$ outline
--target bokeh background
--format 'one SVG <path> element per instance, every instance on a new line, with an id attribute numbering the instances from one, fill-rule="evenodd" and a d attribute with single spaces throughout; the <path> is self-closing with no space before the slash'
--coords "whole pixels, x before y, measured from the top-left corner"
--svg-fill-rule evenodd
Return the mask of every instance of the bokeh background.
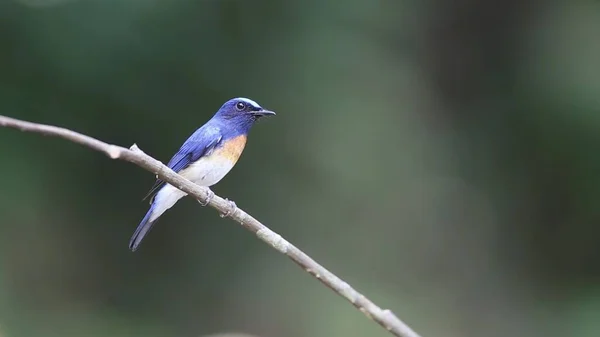
<path id="1" fill-rule="evenodd" d="M 136 143 L 147 153 L 166 163 L 183 141 L 229 98 L 246 95 L 279 114 L 255 126 L 241 161 L 213 191 L 231 199 L 383 307 L 391 309 L 422 336 L 600 336 L 600 3 L 596 1 L 468 0 L 380 1 L 170 0 L 4 0 L 0 2 L 0 114 L 67 127 L 124 147 Z M 135 254 L 127 249 L 129 238 L 149 206 L 142 198 L 155 180 L 152 174 L 63 140 L 0 128 L 0 330 L 3 337 L 103 336 L 194 337 L 235 331 L 263 337 L 388 336 L 387 332 L 241 227 L 187 198 L 165 214 Z"/>

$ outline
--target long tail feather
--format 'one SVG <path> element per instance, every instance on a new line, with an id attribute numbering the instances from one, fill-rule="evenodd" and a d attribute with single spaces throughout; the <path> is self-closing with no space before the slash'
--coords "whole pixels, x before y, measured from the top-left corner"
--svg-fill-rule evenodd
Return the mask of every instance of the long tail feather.
<path id="1" fill-rule="evenodd" d="M 130 240 L 129 247 L 131 251 L 135 251 L 138 247 L 140 243 L 163 213 L 169 209 L 181 198 L 187 194 L 170 185 L 166 185 L 160 189 L 153 197 L 150 208 L 145 216 L 138 226 Z"/>
<path id="2" fill-rule="evenodd" d="M 158 218 L 151 222 L 149 220 L 154 210 L 154 203 L 150 208 L 147 213 L 138 226 L 135 231 L 130 240 L 129 244 L 129 248 L 132 252 L 136 251 L 141 242 L 145 236 L 150 230 L 153 226 L 158 220 Z"/>

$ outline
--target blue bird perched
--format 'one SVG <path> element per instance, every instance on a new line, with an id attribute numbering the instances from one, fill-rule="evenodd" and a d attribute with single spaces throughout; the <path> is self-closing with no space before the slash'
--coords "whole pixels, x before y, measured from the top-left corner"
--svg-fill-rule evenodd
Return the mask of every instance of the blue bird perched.
<path id="1" fill-rule="evenodd" d="M 245 147 L 248 133 L 256 121 L 262 117 L 276 114 L 272 111 L 266 110 L 254 101 L 247 98 L 234 98 L 224 103 L 216 113 L 209 121 L 194 132 L 184 143 L 176 154 L 172 157 L 167 166 L 192 182 L 205 187 L 209 187 L 217 183 L 234 167 Z M 158 179 L 145 198 L 151 196 L 150 208 L 130 239 L 129 247 L 131 251 L 135 251 L 145 236 L 161 215 L 187 194 L 162 180 Z"/>

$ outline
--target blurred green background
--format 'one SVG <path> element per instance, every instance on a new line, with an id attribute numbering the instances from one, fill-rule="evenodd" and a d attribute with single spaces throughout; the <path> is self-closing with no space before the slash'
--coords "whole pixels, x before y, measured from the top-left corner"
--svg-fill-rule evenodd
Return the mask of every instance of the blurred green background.
<path id="1" fill-rule="evenodd" d="M 596 1 L 468 0 L 380 1 L 170 0 L 4 0 L 0 2 L 0 114 L 65 127 L 126 147 L 136 143 L 147 153 L 166 163 L 190 134 L 211 117 L 227 98 L 247 96 L 279 114 L 254 126 L 245 153 L 234 170 L 212 190 L 231 199 L 383 307 L 389 308 L 423 336 L 600 336 L 600 3 Z M 155 180 L 152 174 L 63 140 L 0 128 L 0 330 L 3 337 L 103 336 L 194 337 L 227 332 L 243 332 L 263 337 L 388 336 L 386 331 L 236 224 L 186 198 L 165 214 L 135 254 L 127 249 L 129 238 L 149 206 L 142 198 Z"/>

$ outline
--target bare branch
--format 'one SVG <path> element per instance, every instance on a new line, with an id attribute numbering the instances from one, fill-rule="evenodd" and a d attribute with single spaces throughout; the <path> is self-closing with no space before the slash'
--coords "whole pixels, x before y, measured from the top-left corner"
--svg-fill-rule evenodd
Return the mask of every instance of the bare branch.
<path id="1" fill-rule="evenodd" d="M 210 197 L 209 189 L 197 185 L 179 175 L 157 160 L 145 154 L 135 144 L 129 149 L 120 146 L 109 144 L 93 138 L 64 128 L 28 122 L 0 115 L 0 126 L 8 127 L 35 133 L 62 138 L 106 154 L 110 158 L 128 161 L 156 175 L 161 179 L 187 193 L 202 203 L 206 203 L 220 212 L 222 216 L 228 216 L 279 252 L 286 255 L 307 272 L 338 294 L 346 299 L 368 317 L 398 337 L 420 337 L 416 333 L 389 310 L 381 308 L 353 288 L 347 283 L 323 267 L 299 249 L 228 200 L 218 196 Z"/>

